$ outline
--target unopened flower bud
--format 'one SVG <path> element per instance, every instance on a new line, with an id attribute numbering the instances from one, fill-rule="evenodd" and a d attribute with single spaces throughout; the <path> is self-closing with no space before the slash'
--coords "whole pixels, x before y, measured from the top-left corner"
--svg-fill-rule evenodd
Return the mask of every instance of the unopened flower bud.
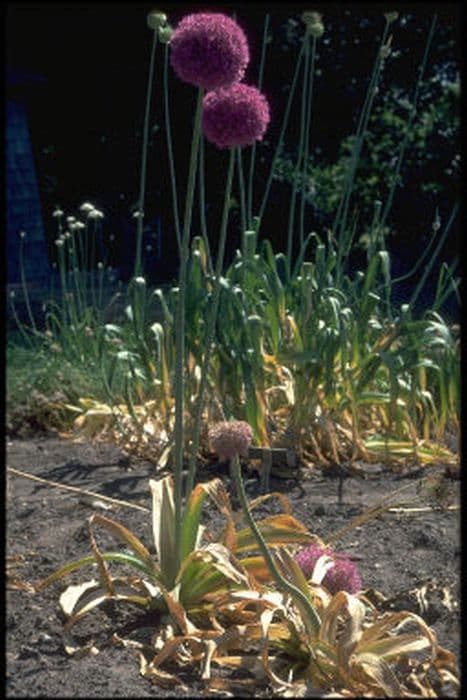
<path id="1" fill-rule="evenodd" d="M 103 213 L 96 209 L 91 210 L 93 211 L 89 211 L 88 216 L 89 218 L 94 219 L 100 219 L 104 217 Z"/>
<path id="2" fill-rule="evenodd" d="M 302 14 L 302 21 L 306 24 L 307 31 L 310 35 L 316 38 L 320 38 L 324 33 L 324 26 L 322 22 L 322 17 L 320 13 L 316 12 L 311 12 L 307 11 Z"/>
<path id="3" fill-rule="evenodd" d="M 384 13 L 384 16 L 388 24 L 390 24 L 395 21 L 396 21 L 399 15 L 400 14 L 396 11 L 392 11 L 394 12 L 390 12 Z"/>
<path id="4" fill-rule="evenodd" d="M 163 26 L 159 27 L 158 32 L 158 38 L 161 44 L 169 44 L 174 30 L 173 29 L 170 25 L 165 25 L 167 26 Z"/>
<path id="5" fill-rule="evenodd" d="M 140 277 L 135 277 L 134 280 L 135 284 L 140 285 L 142 286 L 146 284 L 146 281 L 144 277 L 138 276 Z"/>
<path id="6" fill-rule="evenodd" d="M 162 27 L 167 23 L 167 18 L 166 14 L 157 10 L 152 10 L 147 16 L 147 24 L 149 28 L 153 30 L 157 30 Z"/>
<path id="7" fill-rule="evenodd" d="M 58 208 L 53 212 L 52 216 L 55 218 L 61 218 L 64 214 L 64 212 Z"/>
<path id="8" fill-rule="evenodd" d="M 91 211 L 94 210 L 94 206 L 90 203 L 88 202 L 84 202 L 80 207 L 80 211 L 86 213 Z"/>

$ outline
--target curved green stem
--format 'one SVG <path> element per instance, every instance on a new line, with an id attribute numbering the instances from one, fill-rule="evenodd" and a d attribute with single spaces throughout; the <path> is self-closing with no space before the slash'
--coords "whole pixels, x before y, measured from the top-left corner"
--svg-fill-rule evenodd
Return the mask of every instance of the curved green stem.
<path id="1" fill-rule="evenodd" d="M 27 283 L 24 268 L 24 258 L 23 254 L 24 246 L 24 237 L 21 237 L 20 241 L 19 252 L 19 265 L 20 269 L 21 281 L 25 303 L 30 323 L 32 328 L 34 332 L 37 332 L 37 329 L 31 307 L 30 305 L 29 294 L 27 287 Z"/>
<path id="2" fill-rule="evenodd" d="M 454 206 L 449 220 L 432 256 L 424 271 L 423 275 L 412 295 L 409 302 L 409 306 L 413 307 L 427 279 L 431 272 L 433 265 L 437 258 L 444 244 L 445 240 L 459 209 L 459 201 Z"/>
<path id="3" fill-rule="evenodd" d="M 302 609 L 311 623 L 316 637 L 319 633 L 321 622 L 319 616 L 312 604 L 305 594 L 298 588 L 285 579 L 279 571 L 274 561 L 267 545 L 250 511 L 241 475 L 241 470 L 238 456 L 231 459 L 231 471 L 234 477 L 238 496 L 247 522 L 250 528 L 253 533 L 269 569 L 279 588 L 285 590 L 293 599 L 299 608 Z"/>
<path id="4" fill-rule="evenodd" d="M 200 385 L 197 397 L 194 426 L 191 449 L 186 491 L 187 496 L 193 491 L 196 469 L 196 461 L 199 443 L 201 420 L 208 377 L 209 366 L 220 297 L 221 285 L 221 277 L 224 257 L 229 209 L 235 159 L 235 148 L 231 148 L 225 192 L 217 258 L 213 293 L 209 316 L 207 322 L 205 349 L 201 373 Z"/>

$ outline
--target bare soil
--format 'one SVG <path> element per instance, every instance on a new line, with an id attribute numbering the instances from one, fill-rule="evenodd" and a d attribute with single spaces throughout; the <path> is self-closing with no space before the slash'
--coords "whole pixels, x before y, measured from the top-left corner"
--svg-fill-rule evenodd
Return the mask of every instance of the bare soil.
<path id="1" fill-rule="evenodd" d="M 37 582 L 65 562 L 90 552 L 86 523 L 92 512 L 104 512 L 92 497 L 86 497 L 41 484 L 7 471 L 7 559 L 8 571 L 6 619 L 6 697 L 204 697 L 206 693 L 196 668 L 182 672 L 187 690 L 157 688 L 139 674 L 138 663 L 131 650 L 116 646 L 110 641 L 114 631 L 123 636 L 130 631 L 154 630 L 158 622 L 135 609 L 112 606 L 77 623 L 74 635 L 80 644 L 91 641 L 101 650 L 97 656 L 71 657 L 64 650 L 63 618 L 57 601 L 66 584 L 57 584 L 38 594 L 21 589 L 21 582 Z M 460 511 L 437 507 L 413 512 L 387 512 L 345 535 L 335 549 L 348 553 L 358 565 L 364 588 L 377 590 L 385 596 L 385 610 L 411 610 L 422 616 L 435 632 L 440 644 L 460 657 Z M 155 468 L 150 462 L 125 456 L 116 446 L 107 444 L 79 444 L 50 435 L 25 439 L 11 439 L 7 444 L 7 466 L 30 474 L 151 508 L 148 479 L 155 477 Z M 409 468 L 400 474 L 384 467 L 341 481 L 332 473 L 318 470 L 298 479 L 271 477 L 270 490 L 285 493 L 291 501 L 293 514 L 324 540 L 394 490 L 407 485 L 404 495 L 414 494 L 427 471 L 442 472 L 444 467 Z M 151 514 L 123 506 L 113 506 L 106 512 L 136 533 L 151 548 Z M 202 481 L 213 477 L 214 471 L 229 483 L 228 468 L 220 463 L 198 474 Z M 259 518 L 281 510 L 277 500 L 270 500 L 254 511 Z M 244 465 L 251 498 L 259 494 L 259 479 Z M 459 482 L 452 478 L 445 478 L 453 505 L 459 504 Z M 272 694 L 265 685 L 251 691 L 261 698 Z M 206 524 L 215 528 L 221 521 L 210 511 Z M 83 572 L 67 583 L 86 580 Z"/>

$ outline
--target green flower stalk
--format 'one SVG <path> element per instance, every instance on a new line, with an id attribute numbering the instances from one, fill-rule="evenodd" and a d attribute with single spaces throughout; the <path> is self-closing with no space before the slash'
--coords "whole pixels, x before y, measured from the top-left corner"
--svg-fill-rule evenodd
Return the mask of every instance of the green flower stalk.
<path id="1" fill-rule="evenodd" d="M 309 72 L 309 78 L 306 91 L 307 95 L 307 100 L 304 133 L 304 146 L 302 176 L 301 189 L 300 216 L 300 246 L 303 247 L 305 240 L 304 218 L 306 198 L 306 193 L 309 153 L 309 149 L 311 122 L 313 90 L 316 56 L 316 46 L 318 38 L 323 34 L 320 33 L 321 27 L 324 33 L 324 28 L 321 22 L 321 18 L 318 14 L 318 19 L 316 23 L 312 23 L 308 30 L 312 38 L 311 55 L 311 66 Z"/>
<path id="2" fill-rule="evenodd" d="M 170 38 L 171 53 L 170 62 L 180 80 L 198 86 L 198 99 L 196 108 L 189 168 L 184 224 L 181 243 L 177 309 L 175 326 L 176 346 L 175 381 L 174 480 L 175 546 L 178 566 L 181 560 L 182 484 L 184 432 L 184 394 L 185 308 L 187 268 L 192 211 L 200 140 L 202 127 L 207 138 L 220 148 L 252 143 L 256 138 L 261 138 L 270 115 L 263 96 L 254 94 L 256 89 L 245 86 L 239 89 L 237 81 L 242 79 L 249 60 L 249 49 L 245 35 L 236 22 L 223 14 L 215 13 L 196 13 L 184 17 L 174 31 Z M 235 156 L 232 148 L 226 189 L 230 192 Z M 228 209 L 225 205 L 221 233 L 227 225 Z M 220 244 L 218 258 L 222 265 L 223 251 Z M 191 464 L 190 481 L 194 479 L 194 468 Z M 247 126 L 243 120 L 247 114 L 250 119 Z M 232 99 L 234 106 L 234 112 L 229 106 Z M 203 100 L 205 89 L 210 91 Z"/>
<path id="3" fill-rule="evenodd" d="M 321 620 L 313 605 L 304 593 L 298 588 L 285 579 L 279 571 L 271 553 L 250 511 L 241 475 L 241 469 L 238 454 L 231 459 L 231 472 L 235 480 L 236 491 L 247 523 L 253 533 L 269 569 L 278 587 L 290 595 L 308 623 L 314 636 L 318 636 L 321 625 Z"/>
<path id="4" fill-rule="evenodd" d="M 169 103 L 168 70 L 169 58 L 169 45 L 166 43 L 164 54 L 163 94 L 164 102 L 164 109 L 165 127 L 168 155 L 171 184 L 173 212 L 175 230 L 179 255 L 181 254 L 181 230 L 178 200 L 178 194 L 174 161 L 172 139 Z"/>
<path id="5" fill-rule="evenodd" d="M 142 274 L 142 247 L 144 215 L 147 157 L 148 145 L 149 123 L 153 83 L 154 79 L 155 55 L 158 39 L 158 29 L 165 23 L 166 19 L 164 13 L 152 12 L 147 17 L 148 26 L 153 30 L 153 37 L 149 71 L 147 87 L 147 91 L 143 129 L 143 139 L 141 161 L 140 189 L 139 194 L 138 205 L 139 215 L 137 219 L 136 253 L 135 257 L 134 276 L 137 277 Z"/>
<path id="6" fill-rule="evenodd" d="M 179 290 L 177 304 L 175 327 L 176 350 L 174 395 L 175 399 L 174 454 L 174 500 L 176 531 L 175 536 L 177 561 L 180 565 L 180 545 L 182 514 L 182 480 L 184 433 L 184 395 L 185 341 L 185 307 L 187 268 L 193 204 L 198 154 L 201 132 L 201 121 L 204 89 L 199 87 L 194 124 L 189 168 L 184 223 L 181 244 L 178 286 Z"/>
<path id="7" fill-rule="evenodd" d="M 280 133 L 272 161 L 268 178 L 258 213 L 258 225 L 257 232 L 259 232 L 259 227 L 263 218 L 267 203 L 276 165 L 283 145 L 285 133 L 288 123 L 293 99 L 295 92 L 301 65 L 305 52 L 305 42 L 303 42 L 298 56 L 286 106 Z"/>
<path id="8" fill-rule="evenodd" d="M 437 15 L 435 14 L 432 21 L 425 47 L 424 55 L 422 61 L 414 93 L 408 122 L 399 149 L 397 162 L 394 171 L 392 175 L 390 191 L 385 205 L 381 219 L 381 226 L 383 227 L 391 210 L 395 190 L 399 181 L 399 176 L 406 148 L 412 131 L 411 127 L 416 116 L 418 103 L 419 94 L 427 64 L 428 57 L 437 22 Z M 388 25 L 397 18 L 397 13 L 388 13 L 385 15 Z"/>
<path id="9" fill-rule="evenodd" d="M 243 85 L 234 85 L 230 89 L 220 90 L 216 93 L 210 92 L 205 97 L 203 107 L 203 129 L 207 139 L 220 149 L 230 145 L 230 155 L 221 226 L 211 306 L 207 322 L 205 349 L 197 398 L 187 486 L 187 495 L 193 489 L 204 399 L 207 383 L 208 375 L 221 289 L 221 277 L 223 265 L 234 165 L 237 158 L 239 173 L 242 173 L 240 146 L 249 145 L 262 137 L 269 122 L 269 108 L 266 98 L 255 88 Z M 243 178 L 240 176 L 241 201 L 244 202 L 244 189 Z"/>
<path id="10" fill-rule="evenodd" d="M 230 149 L 228 170 L 219 240 L 211 306 L 207 321 L 205 347 L 199 388 L 196 401 L 194 425 L 190 455 L 189 468 L 186 490 L 187 497 L 193 491 L 196 471 L 196 462 L 199 445 L 199 441 L 203 408 L 213 344 L 215 327 L 218 311 L 221 287 L 221 278 L 224 258 L 228 219 L 236 149 Z"/>
<path id="11" fill-rule="evenodd" d="M 34 317 L 32 311 L 30 303 L 29 294 L 27 286 L 26 278 L 24 266 L 24 245 L 26 238 L 26 234 L 24 231 L 20 231 L 19 236 L 20 240 L 19 253 L 19 262 L 21 281 L 22 289 L 29 320 L 32 328 L 35 333 L 37 333 L 37 329 Z"/>
<path id="12" fill-rule="evenodd" d="M 384 55 L 383 50 L 388 39 L 390 23 L 386 20 L 385 26 L 379 49 L 375 60 L 372 74 L 363 107 L 361 111 L 355 137 L 355 141 L 338 209 L 333 224 L 332 230 L 339 243 L 337 254 L 337 280 L 340 285 L 342 274 L 342 259 L 348 255 L 351 242 L 351 231 L 347 231 L 347 220 L 350 201 L 354 186 L 354 182 L 371 112 L 377 89 L 381 69 L 384 62 Z"/>
<path id="13" fill-rule="evenodd" d="M 298 176 L 302 167 L 302 160 L 304 160 L 304 152 L 305 142 L 308 135 L 306 134 L 307 112 L 307 96 L 310 82 L 312 78 L 309 74 L 310 57 L 309 38 L 310 33 L 307 31 L 303 39 L 305 49 L 304 58 L 303 84 L 301 105 L 300 128 L 298 149 L 296 166 L 295 167 L 296 175 L 293 180 L 290 202 L 288 225 L 287 246 L 287 254 L 286 258 L 287 268 L 287 276 L 290 281 L 292 267 L 293 239 L 295 219 L 295 212 L 297 192 L 299 183 Z"/>
<path id="14" fill-rule="evenodd" d="M 249 170 L 248 177 L 247 200 L 247 226 L 251 229 L 253 225 L 252 213 L 253 209 L 253 182 L 255 166 L 256 148 L 256 140 L 251 146 Z M 258 79 L 258 89 L 261 90 L 262 86 L 266 53 L 266 49 L 268 42 L 268 32 L 270 19 L 270 15 L 266 13 L 263 34 L 262 45 Z"/>

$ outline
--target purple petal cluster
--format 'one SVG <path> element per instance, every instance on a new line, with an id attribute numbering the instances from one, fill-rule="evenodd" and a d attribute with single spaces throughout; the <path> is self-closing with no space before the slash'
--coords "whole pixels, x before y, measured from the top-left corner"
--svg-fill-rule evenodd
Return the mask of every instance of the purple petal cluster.
<path id="1" fill-rule="evenodd" d="M 323 584 L 333 595 L 340 591 L 345 591 L 351 594 L 358 592 L 361 588 L 361 579 L 355 565 L 348 556 L 334 552 L 330 549 L 313 544 L 302 550 L 296 557 L 296 560 L 306 577 L 310 579 L 317 561 L 322 555 L 326 555 L 332 558 L 334 562 L 334 566 L 329 569 L 322 582 Z"/>
<path id="2" fill-rule="evenodd" d="M 231 459 L 237 456 L 246 456 L 253 437 L 253 431 L 249 424 L 243 421 L 226 421 L 217 423 L 209 429 L 208 437 L 211 447 L 218 455 L 222 459 Z"/>
<path id="3" fill-rule="evenodd" d="M 235 21 L 222 13 L 196 13 L 185 16 L 177 26 L 171 37 L 171 64 L 178 77 L 185 82 L 210 90 L 226 87 L 242 79 L 249 61 L 249 49 L 247 40 L 243 31 Z"/>
<path id="4" fill-rule="evenodd" d="M 207 93 L 203 102 L 202 129 L 207 139 L 219 148 L 228 148 L 234 146 L 252 145 L 256 140 L 261 140 L 270 120 L 270 115 L 268 103 L 265 97 L 257 88 L 241 83 L 237 83 L 228 88 Z"/>

